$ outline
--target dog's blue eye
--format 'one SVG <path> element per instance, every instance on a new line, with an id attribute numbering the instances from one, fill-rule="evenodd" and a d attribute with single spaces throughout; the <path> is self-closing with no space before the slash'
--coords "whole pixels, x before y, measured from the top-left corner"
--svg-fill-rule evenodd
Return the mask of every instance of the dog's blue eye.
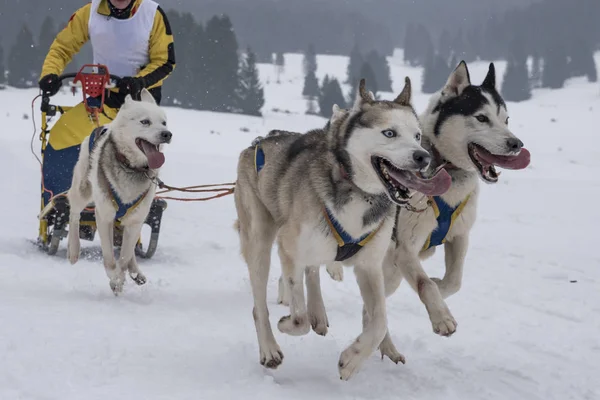
<path id="1" fill-rule="evenodd" d="M 168 125 L 167 124 L 166 121 L 163 121 L 162 124 L 164 126 Z"/>
<path id="2" fill-rule="evenodd" d="M 489 122 L 489 118 L 487 116 L 483 115 L 477 115 L 476 118 L 479 122 L 484 123 L 485 123 Z"/>
<path id="3" fill-rule="evenodd" d="M 421 140 L 421 133 L 416 133 L 415 138 L 418 142 L 419 141 Z"/>
<path id="4" fill-rule="evenodd" d="M 150 120 L 148 119 L 143 119 L 145 120 L 141 120 L 140 123 L 145 126 L 150 126 L 151 124 Z"/>
<path id="5" fill-rule="evenodd" d="M 386 130 L 382 131 L 382 134 L 388 138 L 392 138 L 397 136 L 397 133 L 393 130 Z"/>

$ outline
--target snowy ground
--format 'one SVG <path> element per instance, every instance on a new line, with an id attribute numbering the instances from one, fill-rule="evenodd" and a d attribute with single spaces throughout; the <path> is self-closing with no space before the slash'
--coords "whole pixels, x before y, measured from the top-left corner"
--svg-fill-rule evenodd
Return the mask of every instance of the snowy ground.
<path id="1" fill-rule="evenodd" d="M 463 289 L 447 301 L 460 325 L 456 334 L 448 339 L 434 336 L 424 307 L 406 284 L 388 302 L 389 322 L 394 341 L 407 358 L 407 365 L 397 366 L 373 354 L 360 373 L 349 382 L 340 382 L 337 371 L 338 354 L 358 335 L 361 325 L 361 299 L 350 269 L 343 283 L 334 283 L 322 271 L 324 295 L 331 325 L 328 336 L 287 337 L 276 331 L 275 322 L 288 311 L 275 304 L 279 261 L 274 256 L 269 291 L 271 320 L 286 359 L 278 371 L 267 371 L 258 364 L 257 342 L 251 314 L 252 302 L 246 267 L 239 255 L 238 239 L 232 227 L 235 211 L 232 197 L 201 203 L 170 203 L 163 219 L 163 228 L 157 256 L 140 264 L 150 281 L 142 288 L 127 284 L 124 295 L 116 299 L 110 291 L 99 255 L 99 242 L 85 243 L 85 258 L 73 267 L 65 259 L 65 243 L 55 258 L 40 254 L 29 242 L 36 237 L 39 196 L 39 168 L 29 150 L 32 122 L 23 118 L 36 91 L 5 90 L 0 92 L 0 150 L 2 222 L 0 226 L 0 400 L 29 399 L 91 400 L 96 399 L 397 399 L 600 399 L 600 257 L 595 250 L 600 212 L 594 201 L 600 194 L 600 141 L 597 127 L 600 120 L 600 88 L 577 78 L 560 91 L 537 90 L 531 102 L 509 105 L 512 127 L 532 153 L 532 166 L 524 171 L 504 171 L 498 186 L 484 186 L 478 221 L 471 240 Z M 289 55 L 281 86 L 275 83 L 273 66 L 260 66 L 264 82 L 269 77 L 264 119 L 168 109 L 174 140 L 168 151 L 163 176 L 167 183 L 183 185 L 234 181 L 238 152 L 270 129 L 305 130 L 323 125 L 323 119 L 303 115 L 306 105 L 301 96 L 301 55 Z M 395 90 L 400 90 L 406 74 L 420 87 L 420 70 L 405 67 L 399 58 L 391 59 Z M 319 57 L 319 79 L 327 73 L 344 78 L 347 62 L 343 57 Z M 432 276 L 441 276 L 444 258 L 439 254 L 425 265 Z M 488 64 L 471 64 L 473 82 L 482 81 Z M 414 105 L 422 111 L 428 98 L 417 92 Z M 64 94 L 56 98 L 72 104 L 76 100 Z M 270 111 L 276 107 L 291 114 Z M 498 63 L 500 77 L 505 63 Z"/>

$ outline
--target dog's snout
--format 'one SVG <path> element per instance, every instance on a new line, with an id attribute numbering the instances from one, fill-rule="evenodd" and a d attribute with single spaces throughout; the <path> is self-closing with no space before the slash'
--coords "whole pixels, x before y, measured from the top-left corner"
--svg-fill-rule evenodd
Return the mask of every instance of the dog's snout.
<path id="1" fill-rule="evenodd" d="M 517 138 L 510 138 L 508 139 L 507 140 L 507 147 L 508 147 L 510 151 L 520 151 L 523 146 L 523 142 Z"/>
<path id="2" fill-rule="evenodd" d="M 427 152 L 422 150 L 418 150 L 413 153 L 413 159 L 415 162 L 418 168 L 424 168 L 429 164 L 431 160 L 431 155 Z"/>
<path id="3" fill-rule="evenodd" d="M 172 133 L 169 131 L 162 131 L 160 135 L 161 139 L 165 142 L 170 142 L 170 141 L 172 137 Z"/>

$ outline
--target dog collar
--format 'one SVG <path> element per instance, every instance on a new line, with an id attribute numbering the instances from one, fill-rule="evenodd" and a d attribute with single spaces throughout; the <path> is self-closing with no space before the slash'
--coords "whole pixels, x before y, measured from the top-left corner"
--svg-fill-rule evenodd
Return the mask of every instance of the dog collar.
<path id="1" fill-rule="evenodd" d="M 148 166 L 142 167 L 136 167 L 132 166 L 128 159 L 127 159 L 125 155 L 118 151 L 116 151 L 116 158 L 118 162 L 126 168 L 135 172 L 145 172 L 149 171 L 149 167 Z"/>

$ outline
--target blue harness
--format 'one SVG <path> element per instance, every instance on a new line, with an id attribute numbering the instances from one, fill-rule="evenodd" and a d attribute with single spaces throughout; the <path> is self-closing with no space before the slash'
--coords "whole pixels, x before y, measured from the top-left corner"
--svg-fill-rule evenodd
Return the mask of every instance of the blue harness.
<path id="1" fill-rule="evenodd" d="M 439 196 L 430 197 L 430 200 L 435 213 L 436 219 L 438 224 L 435 230 L 430 234 L 421 251 L 424 251 L 442 244 L 446 242 L 446 237 L 456 219 L 462 212 L 470 197 L 470 195 L 455 207 L 452 207 Z"/>
<path id="2" fill-rule="evenodd" d="M 324 216 L 338 244 L 338 246 L 335 261 L 343 261 L 348 259 L 358 253 L 375 235 L 379 229 L 379 227 L 373 231 L 364 235 L 358 239 L 354 238 L 348 233 L 343 228 L 341 225 L 326 206 L 323 206 L 323 212 Z M 255 153 L 254 157 L 255 169 L 258 174 L 261 171 L 265 163 L 265 154 L 261 147 L 257 144 L 255 147 Z"/>
<path id="3" fill-rule="evenodd" d="M 111 192 L 112 198 L 112 202 L 116 212 L 115 217 L 115 221 L 121 222 L 119 221 L 127 215 L 129 211 L 137 207 L 146 196 L 148 192 L 148 190 L 133 201 L 129 203 L 124 203 L 118 195 L 111 184 L 109 182 L 109 187 Z M 97 139 L 101 138 L 107 131 L 107 128 L 100 127 L 93 130 L 89 137 L 89 153 L 91 154 L 94 148 Z"/>

